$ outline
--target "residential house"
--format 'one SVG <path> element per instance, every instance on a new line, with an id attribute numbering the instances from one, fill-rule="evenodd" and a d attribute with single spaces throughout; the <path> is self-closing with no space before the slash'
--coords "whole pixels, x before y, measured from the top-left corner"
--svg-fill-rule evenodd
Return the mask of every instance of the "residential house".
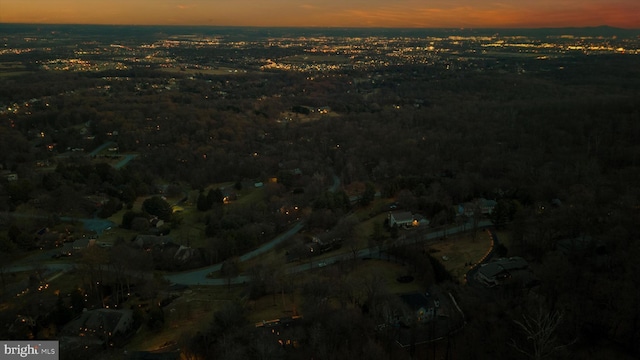
<path id="1" fill-rule="evenodd" d="M 231 203 L 229 202 L 233 201 L 237 200 L 238 196 L 234 188 L 220 188 L 223 198 L 223 202 L 226 204 Z"/>
<path id="2" fill-rule="evenodd" d="M 82 238 L 75 240 L 72 245 L 73 250 L 80 251 L 95 245 L 96 239 L 85 238 Z"/>
<path id="3" fill-rule="evenodd" d="M 101 308 L 99 309 L 85 311 L 78 317 L 67 324 L 63 330 L 63 334 L 67 336 L 80 338 L 92 342 L 98 341 L 105 345 L 111 344 L 114 338 L 124 338 L 131 334 L 134 329 L 133 311 L 129 309 L 124 309 L 118 310 Z"/>
<path id="4" fill-rule="evenodd" d="M 408 347 L 415 346 L 445 339 L 448 335 L 464 326 L 464 316 L 458 308 L 451 294 L 446 294 L 436 286 L 432 286 L 425 292 L 418 292 L 400 295 L 400 308 L 396 308 L 391 314 L 396 317 L 389 319 L 387 326 L 391 326 L 394 330 L 397 344 L 402 347 Z"/>
<path id="5" fill-rule="evenodd" d="M 491 200 L 483 198 L 479 199 L 479 204 L 480 210 L 482 215 L 488 215 L 492 213 L 497 203 L 495 200 Z"/>
<path id="6" fill-rule="evenodd" d="M 413 226 L 417 226 L 424 227 L 429 226 L 430 222 L 427 218 L 419 214 L 415 214 L 414 217 Z"/>
<path id="7" fill-rule="evenodd" d="M 412 212 L 403 212 L 397 211 L 399 212 L 391 212 L 388 214 L 389 226 L 392 227 L 396 226 L 401 227 L 408 227 L 413 226 L 414 218 Z"/>
<path id="8" fill-rule="evenodd" d="M 464 215 L 468 217 L 472 217 L 478 212 L 482 215 L 488 215 L 492 213 L 498 201 L 482 198 L 469 202 L 463 203 L 458 205 L 457 210 L 457 215 Z"/>
<path id="9" fill-rule="evenodd" d="M 528 269 L 528 263 L 522 257 L 512 257 L 508 258 L 503 258 L 481 265 L 476 275 L 477 280 L 489 287 L 500 285 L 512 277 L 516 272 Z"/>
<path id="10" fill-rule="evenodd" d="M 399 295 L 404 305 L 408 307 L 410 316 L 402 320 L 408 327 L 412 322 L 425 323 L 434 319 L 437 315 L 439 304 L 438 300 L 433 297 L 430 293 L 418 292 L 401 295 Z"/>
<path id="11" fill-rule="evenodd" d="M 470 202 L 466 202 L 466 203 L 459 204 L 457 208 L 457 215 L 460 216 L 465 215 L 463 216 L 469 217 L 473 217 L 473 216 L 475 212 L 476 205 L 474 203 Z"/>
<path id="12" fill-rule="evenodd" d="M 172 242 L 172 238 L 168 236 L 146 235 L 137 235 L 133 242 L 133 246 L 140 249 L 148 250 L 152 248 L 157 245 L 163 246 L 167 244 Z"/>
<path id="13" fill-rule="evenodd" d="M 17 173 L 14 173 L 7 170 L 3 170 L 2 172 L 2 176 L 8 181 L 10 182 L 15 181 L 19 180 L 17 179 L 19 178 Z"/>

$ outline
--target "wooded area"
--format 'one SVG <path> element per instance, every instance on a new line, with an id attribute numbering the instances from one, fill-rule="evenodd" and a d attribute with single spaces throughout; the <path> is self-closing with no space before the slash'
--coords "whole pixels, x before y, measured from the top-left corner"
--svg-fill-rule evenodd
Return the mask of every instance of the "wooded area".
<path id="1" fill-rule="evenodd" d="M 456 206 L 485 198 L 498 202 L 490 217 L 496 227 L 509 233 L 502 254 L 527 258 L 538 282 L 532 286 L 513 285 L 487 289 L 457 283 L 441 273 L 441 266 L 433 257 L 413 256 L 411 250 L 392 253 L 417 269 L 426 286 L 437 284 L 458 298 L 467 326 L 436 347 L 440 358 L 479 359 L 558 358 L 623 359 L 640 357 L 639 265 L 640 249 L 640 70 L 636 55 L 565 56 L 549 59 L 451 59 L 456 69 L 419 65 L 391 66 L 372 72 L 352 70 L 314 76 L 286 71 L 252 71 L 230 75 L 168 73 L 156 66 L 119 71 L 65 73 L 41 71 L 0 79 L 0 103 L 19 104 L 21 111 L 0 114 L 0 212 L 0 250 L 4 256 L 18 257 L 46 245 L 35 233 L 41 228 L 65 228 L 63 217 L 86 218 L 123 214 L 117 226 L 139 234 L 178 231 L 183 220 L 166 198 L 185 199 L 197 208 L 197 224 L 188 240 L 198 244 L 198 266 L 223 263 L 222 276 L 238 276 L 237 257 L 264 243 L 303 218 L 308 230 L 329 233 L 348 247 L 357 221 L 347 217 L 380 197 L 428 218 L 432 228 L 461 222 Z M 398 350 L 390 334 L 375 330 L 397 297 L 379 286 L 374 275 L 354 280 L 347 265 L 297 282 L 265 264 L 251 269 L 253 279 L 244 293 L 249 297 L 302 295 L 300 311 L 304 316 L 295 336 L 304 345 L 299 348 L 279 348 L 244 316 L 248 310 L 235 302 L 216 312 L 207 328 L 179 342 L 187 358 L 249 358 L 396 359 L 414 357 L 416 349 Z M 116 267 L 110 291 L 116 298 L 127 292 L 138 271 L 183 269 L 187 265 L 170 263 L 152 252 L 139 256 L 129 246 L 135 238 L 121 237 L 112 249 L 96 249 L 81 260 L 88 292 L 103 300 L 103 288 L 94 284 L 112 277 L 102 274 L 100 264 Z M 229 207 L 226 199 L 259 186 L 259 198 Z M 46 320 L 59 326 L 72 317 L 62 304 Z M 228 56 L 205 49 L 175 52 L 191 58 Z M 122 168 L 112 165 L 126 153 L 136 156 Z M 375 236 L 392 239 L 398 234 L 377 228 Z M 302 109 L 329 109 L 326 114 L 307 114 Z M 24 309 L 37 315 L 36 304 L 27 302 Z M 336 175 L 341 188 L 328 191 Z M 348 293 L 357 286 L 366 295 Z M 157 325 L 153 317 L 147 317 L 150 329 Z M 3 326 L 0 338 L 12 337 Z M 109 149 L 90 153 L 106 143 Z M 225 190 L 213 184 L 232 183 Z M 141 208 L 133 208 L 138 200 L 145 199 Z"/>

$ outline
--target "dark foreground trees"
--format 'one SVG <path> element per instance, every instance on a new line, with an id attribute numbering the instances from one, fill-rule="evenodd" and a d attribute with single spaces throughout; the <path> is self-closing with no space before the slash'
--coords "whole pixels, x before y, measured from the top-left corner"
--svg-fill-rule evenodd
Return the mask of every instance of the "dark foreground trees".
<path id="1" fill-rule="evenodd" d="M 167 201 L 162 198 L 158 196 L 154 196 L 147 199 L 143 202 L 142 207 L 143 211 L 147 212 L 148 214 L 156 216 L 160 219 L 166 221 L 171 221 L 172 210 L 171 206 Z"/>

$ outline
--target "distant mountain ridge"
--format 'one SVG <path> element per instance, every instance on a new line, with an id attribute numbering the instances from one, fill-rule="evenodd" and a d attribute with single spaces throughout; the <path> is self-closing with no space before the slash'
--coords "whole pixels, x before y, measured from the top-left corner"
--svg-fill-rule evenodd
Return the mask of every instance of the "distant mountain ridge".
<path id="1" fill-rule="evenodd" d="M 605 25 L 589 27 L 528 28 L 350 28 L 328 27 L 241 27 L 219 26 L 184 26 L 162 25 L 93 25 L 71 24 L 24 24 L 0 23 L 0 34 L 7 34 L 27 32 L 57 32 L 68 35 L 114 35 L 127 37 L 150 36 L 165 36 L 191 34 L 209 35 L 209 34 L 257 38 L 262 37 L 297 36 L 389 36 L 425 37 L 434 36 L 444 37 L 453 35 L 462 36 L 490 36 L 496 34 L 504 36 L 552 37 L 566 35 L 593 37 L 603 37 L 636 38 L 640 37 L 640 29 L 625 29 Z"/>
<path id="2" fill-rule="evenodd" d="M 640 36 L 640 29 L 631 29 L 619 28 L 606 25 L 600 25 L 602 26 L 582 27 L 570 27 L 548 28 L 515 29 L 496 29 L 497 33 L 504 34 L 512 32 L 523 34 L 526 33 L 539 36 L 559 36 L 564 35 L 585 36 L 596 37 L 600 36 L 605 37 L 636 37 Z"/>

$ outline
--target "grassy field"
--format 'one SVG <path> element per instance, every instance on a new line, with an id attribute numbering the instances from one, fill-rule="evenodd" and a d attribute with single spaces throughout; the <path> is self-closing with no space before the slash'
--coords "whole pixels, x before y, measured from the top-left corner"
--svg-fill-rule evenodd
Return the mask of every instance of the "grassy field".
<path id="1" fill-rule="evenodd" d="M 165 326 L 159 331 L 151 331 L 144 326 L 125 348 L 129 350 L 153 350 L 173 341 L 178 341 L 182 335 L 193 335 L 198 331 L 206 329 L 210 325 L 213 313 L 232 301 L 245 301 L 241 299 L 243 288 L 239 286 L 234 286 L 229 289 L 222 287 L 194 287 L 185 291 L 183 295 L 163 309 L 165 316 Z M 380 260 L 360 260 L 354 270 L 346 276 L 353 278 L 355 284 L 359 284 L 359 279 L 363 281 L 374 272 L 382 281 L 382 287 L 392 294 L 400 294 L 425 290 L 417 281 L 404 284 L 397 281 L 398 277 L 409 274 L 410 270 L 406 267 Z M 300 307 L 304 300 L 300 292 L 293 294 L 289 293 L 281 294 L 269 294 L 258 299 L 250 301 L 246 300 L 248 311 L 247 317 L 250 323 L 256 323 L 266 320 L 276 319 L 296 314 L 305 316 L 299 313 Z M 296 281 L 302 283 L 314 275 L 331 277 L 338 269 L 327 267 L 321 271 L 311 274 L 303 273 L 296 275 Z"/>
<path id="2" fill-rule="evenodd" d="M 251 323 L 257 323 L 266 320 L 272 320 L 299 314 L 299 304 L 302 300 L 302 296 L 298 291 L 294 294 L 289 293 L 270 294 L 254 300 L 248 302 L 249 310 L 248 318 Z"/>
<path id="3" fill-rule="evenodd" d="M 401 283 L 397 281 L 400 276 L 411 275 L 411 267 L 409 267 L 381 260 L 370 259 L 372 260 L 363 260 L 351 275 L 357 278 L 364 278 L 372 274 L 377 274 L 382 278 L 384 287 L 392 294 L 404 294 L 419 291 L 423 291 L 424 287 L 417 281 L 413 281 L 408 283 Z"/>
<path id="4" fill-rule="evenodd" d="M 140 330 L 125 348 L 129 350 L 155 350 L 172 341 L 178 341 L 183 334 L 188 336 L 205 329 L 211 324 L 212 314 L 230 302 L 237 301 L 242 289 L 233 287 L 229 290 L 225 287 L 195 287 L 185 291 L 182 295 L 163 309 L 165 320 L 163 328 L 158 331 L 152 331 L 143 325 Z"/>
<path id="5" fill-rule="evenodd" d="M 364 284 L 366 278 L 374 274 L 379 277 L 382 281 L 381 287 L 393 294 L 401 294 L 419 291 L 423 291 L 424 287 L 417 281 L 413 281 L 408 283 L 401 283 L 396 280 L 401 276 L 410 275 L 411 270 L 407 267 L 382 260 L 358 260 L 354 269 L 345 276 L 352 279 L 354 284 Z M 304 300 L 301 294 L 297 293 L 295 295 L 289 294 L 270 294 L 254 301 L 249 302 L 250 309 L 249 320 L 252 322 L 259 322 L 263 320 L 270 320 L 293 315 L 295 311 L 299 315 L 305 315 L 298 313 L 300 305 Z M 325 267 L 321 270 L 316 270 L 310 273 L 304 273 L 296 274 L 297 281 L 301 283 L 308 281 L 309 277 L 314 275 L 332 277 L 338 272 L 346 270 L 337 267 L 341 265 L 333 265 Z"/>
<path id="6" fill-rule="evenodd" d="M 474 264 L 480 262 L 486 255 L 490 251 L 492 242 L 487 231 L 479 231 L 476 239 L 474 240 L 471 234 L 464 234 L 450 237 L 443 241 L 427 244 L 427 250 L 431 253 L 433 257 L 439 260 L 452 275 L 456 279 L 462 283 L 464 280 L 464 276 L 470 268 L 470 264 Z"/>
<path id="7" fill-rule="evenodd" d="M 497 236 L 500 243 L 504 245 L 507 249 L 512 249 L 513 245 L 510 232 L 505 230 L 498 230 L 500 231 L 496 231 L 496 236 Z"/>

